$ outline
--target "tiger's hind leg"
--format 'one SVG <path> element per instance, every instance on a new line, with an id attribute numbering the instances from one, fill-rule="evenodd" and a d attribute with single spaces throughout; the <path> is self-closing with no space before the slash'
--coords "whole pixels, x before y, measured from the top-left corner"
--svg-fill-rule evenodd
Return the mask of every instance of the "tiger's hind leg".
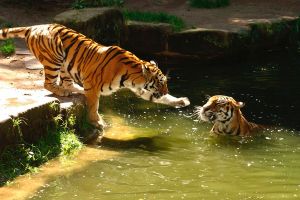
<path id="1" fill-rule="evenodd" d="M 84 94 L 84 89 L 78 85 L 73 83 L 75 82 L 73 80 L 70 76 L 70 75 L 63 70 L 61 70 L 60 73 L 60 83 L 59 85 L 63 88 L 70 91 L 71 93 L 74 92 L 82 94 Z"/>

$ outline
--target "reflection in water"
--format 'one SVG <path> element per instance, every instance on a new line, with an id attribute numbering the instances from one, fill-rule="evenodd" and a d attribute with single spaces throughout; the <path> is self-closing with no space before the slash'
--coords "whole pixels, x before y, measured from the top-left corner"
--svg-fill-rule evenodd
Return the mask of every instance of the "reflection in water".
<path id="1" fill-rule="evenodd" d="M 300 59 L 291 59 L 277 60 L 271 59 L 267 62 L 248 63 L 231 66 L 197 66 L 203 70 L 195 70 L 195 68 L 175 69 L 171 72 L 170 91 L 176 96 L 189 96 L 192 103 L 191 107 L 177 110 L 143 101 L 126 92 L 101 99 L 101 108 L 106 120 L 119 130 L 115 132 L 108 129 L 112 135 L 134 132 L 142 136 L 150 134 L 150 142 L 140 141 L 130 146 L 120 148 L 117 144 L 112 149 L 120 155 L 107 159 L 95 161 L 75 172 L 54 177 L 37 192 L 32 194 L 32 199 L 54 200 L 75 199 L 202 199 L 300 199 L 300 162 L 299 158 L 300 148 L 300 122 L 300 106 L 299 102 L 300 88 L 296 78 L 300 76 Z M 248 119 L 257 123 L 268 124 L 275 127 L 256 138 L 245 140 L 238 138 L 221 137 L 217 138 L 208 137 L 211 124 L 200 123 L 189 117 L 195 105 L 201 105 L 206 101 L 205 95 L 221 94 L 232 96 L 238 100 L 246 102 L 246 106 L 243 111 Z M 100 149 L 111 148 L 104 143 Z"/>
<path id="2" fill-rule="evenodd" d="M 122 141 L 126 142 L 142 138 L 151 138 L 158 135 L 158 132 L 156 132 L 150 129 L 149 130 L 138 127 L 130 126 L 130 124 L 126 123 L 125 119 L 117 115 L 113 114 L 108 114 L 106 111 L 105 119 L 109 122 L 105 122 L 111 124 L 106 129 L 104 135 L 104 140 L 112 140 L 112 142 L 117 141 Z"/>

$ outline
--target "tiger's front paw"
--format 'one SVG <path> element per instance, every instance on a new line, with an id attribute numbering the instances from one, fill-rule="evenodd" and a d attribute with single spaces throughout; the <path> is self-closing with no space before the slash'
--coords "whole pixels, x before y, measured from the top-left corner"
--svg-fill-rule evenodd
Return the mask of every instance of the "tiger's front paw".
<path id="1" fill-rule="evenodd" d="M 103 131 L 105 126 L 105 124 L 103 123 L 100 122 L 102 121 L 91 121 L 90 123 L 97 129 L 101 131 Z"/>
<path id="2" fill-rule="evenodd" d="M 97 129 L 101 131 L 103 131 L 103 130 L 106 126 L 106 124 L 100 115 L 99 114 L 97 120 L 90 120 L 90 123 Z"/>
<path id="3" fill-rule="evenodd" d="M 182 98 L 178 98 L 178 99 L 175 103 L 174 105 L 176 109 L 177 108 L 185 107 L 191 104 L 190 103 L 190 102 L 188 98 L 186 97 L 180 97 Z"/>

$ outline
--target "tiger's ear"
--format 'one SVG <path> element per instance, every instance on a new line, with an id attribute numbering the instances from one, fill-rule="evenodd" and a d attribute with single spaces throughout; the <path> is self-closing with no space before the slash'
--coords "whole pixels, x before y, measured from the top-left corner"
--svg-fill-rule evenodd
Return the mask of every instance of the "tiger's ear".
<path id="1" fill-rule="evenodd" d="M 147 79 L 153 76 L 153 74 L 151 70 L 148 66 L 143 64 L 142 67 L 142 72 L 145 78 Z"/>
<path id="2" fill-rule="evenodd" d="M 157 66 L 158 67 L 157 61 L 156 63 L 154 60 L 151 60 L 150 63 Z"/>
<path id="3" fill-rule="evenodd" d="M 208 100 L 212 97 L 211 96 L 207 94 L 205 94 L 205 99 Z"/>
<path id="4" fill-rule="evenodd" d="M 245 103 L 243 102 L 237 102 L 237 107 L 240 108 L 244 107 L 245 105 Z"/>

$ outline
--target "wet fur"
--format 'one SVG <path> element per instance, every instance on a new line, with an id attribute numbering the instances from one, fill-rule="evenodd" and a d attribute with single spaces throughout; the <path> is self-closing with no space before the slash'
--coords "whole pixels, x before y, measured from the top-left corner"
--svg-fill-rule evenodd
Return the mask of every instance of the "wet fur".
<path id="1" fill-rule="evenodd" d="M 217 95 L 210 98 L 204 106 L 199 106 L 195 108 L 194 115 L 199 119 L 203 121 L 208 121 L 214 124 L 210 132 L 219 135 L 230 135 L 245 136 L 249 136 L 258 131 L 259 131 L 265 128 L 261 125 L 259 125 L 248 121 L 243 115 L 240 109 L 244 106 L 244 103 L 235 101 L 232 97 L 229 97 L 221 95 Z"/>

